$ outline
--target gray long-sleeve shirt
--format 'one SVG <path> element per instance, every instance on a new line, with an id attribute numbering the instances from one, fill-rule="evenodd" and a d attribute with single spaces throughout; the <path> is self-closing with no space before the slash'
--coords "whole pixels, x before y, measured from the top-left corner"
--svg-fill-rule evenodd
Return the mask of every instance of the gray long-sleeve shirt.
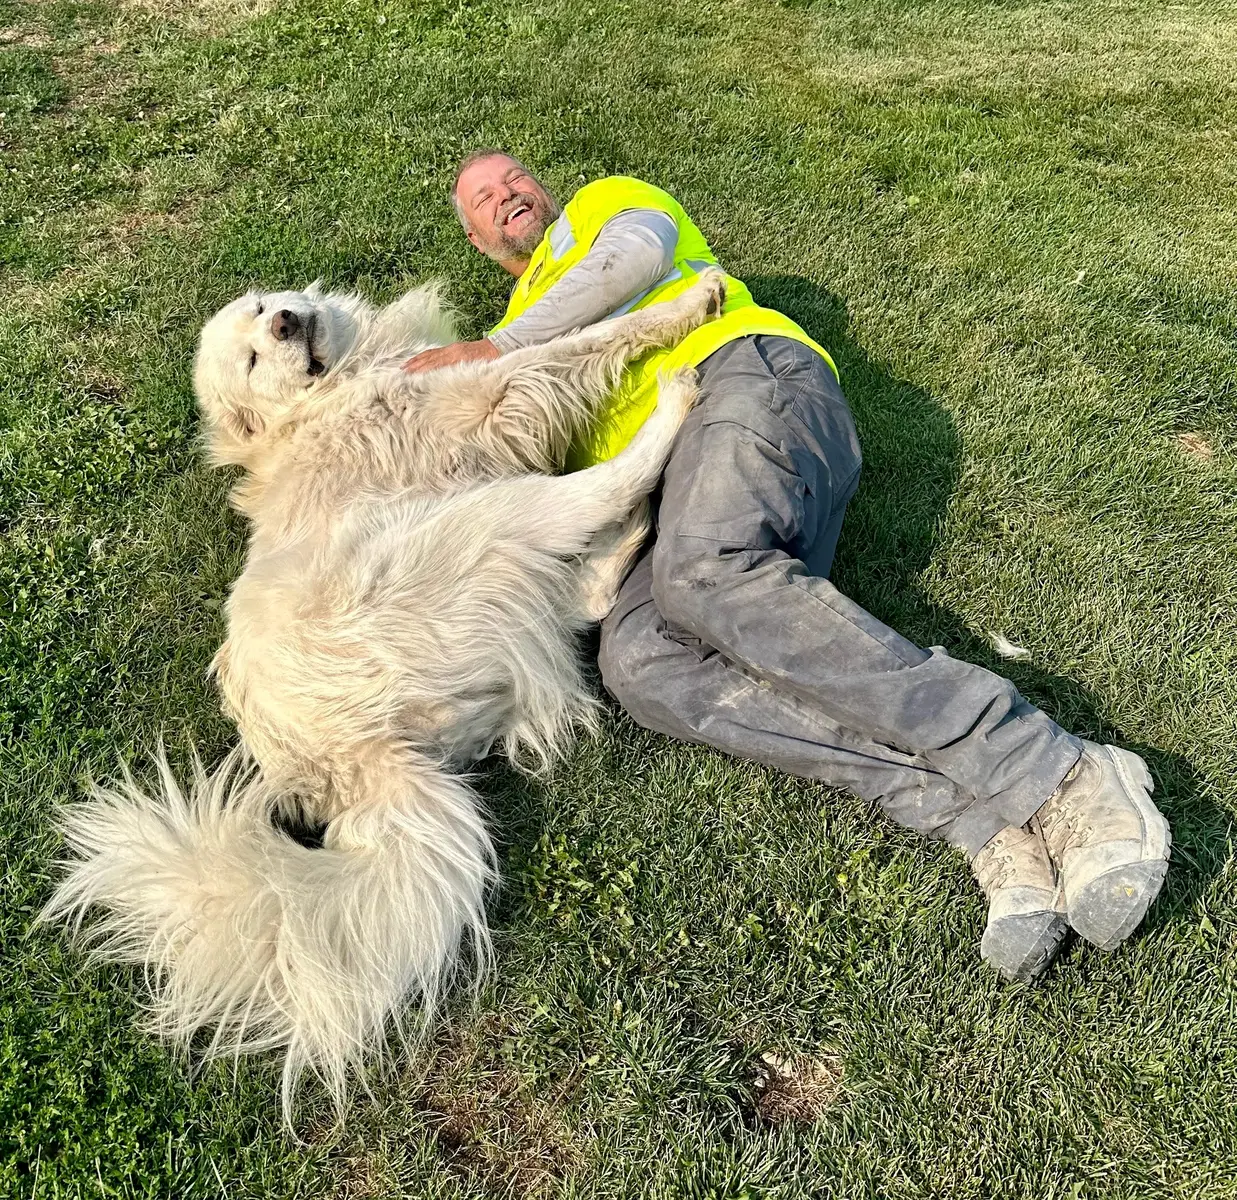
<path id="1" fill-rule="evenodd" d="M 489 340 L 503 353 L 543 342 L 621 313 L 672 270 L 679 229 L 670 215 L 655 209 L 631 209 L 617 215 L 604 225 L 586 256 L 550 288 L 543 297 L 503 329 L 491 334 Z"/>

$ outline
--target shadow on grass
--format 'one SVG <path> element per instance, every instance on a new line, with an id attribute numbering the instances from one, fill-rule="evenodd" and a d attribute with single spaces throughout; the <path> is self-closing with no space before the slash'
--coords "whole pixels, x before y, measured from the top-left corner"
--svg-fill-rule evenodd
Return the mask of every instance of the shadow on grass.
<path id="1" fill-rule="evenodd" d="M 789 315 L 833 355 L 858 426 L 864 455 L 864 474 L 858 493 L 850 505 L 832 573 L 837 586 L 883 621 L 921 645 L 941 645 L 956 658 L 974 662 L 1010 678 L 1025 696 L 1072 732 L 1096 741 L 1120 743 L 1146 758 L 1156 782 L 1156 801 L 1173 825 L 1173 865 L 1163 894 L 1148 916 L 1143 930 L 1160 928 L 1188 909 L 1225 862 L 1229 817 L 1206 797 L 1192 765 L 1179 754 L 1130 740 L 1108 719 L 1099 700 L 1075 680 L 1043 670 L 1029 662 L 1004 660 L 956 614 L 930 599 L 918 582 L 932 559 L 949 501 L 959 483 L 962 444 L 951 415 L 925 391 L 892 375 L 850 338 L 844 301 L 801 276 L 751 276 L 747 281 L 757 301 Z M 486 790 L 495 809 L 499 838 L 510 850 L 533 847 L 544 828 L 544 807 L 538 800 L 539 785 L 502 766 L 495 766 Z M 596 640 L 588 648 L 595 658 Z"/>

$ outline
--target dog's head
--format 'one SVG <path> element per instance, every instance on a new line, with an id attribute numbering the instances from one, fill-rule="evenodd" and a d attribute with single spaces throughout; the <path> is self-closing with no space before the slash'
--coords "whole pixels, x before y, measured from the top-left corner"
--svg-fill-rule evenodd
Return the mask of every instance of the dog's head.
<path id="1" fill-rule="evenodd" d="M 244 462 L 255 441 L 309 398 L 351 348 L 357 336 L 363 303 L 354 298 L 323 295 L 315 283 L 303 291 L 249 292 L 224 307 L 208 321 L 201 332 L 195 364 L 195 389 L 206 424 L 210 448 L 216 463 Z"/>
<path id="2" fill-rule="evenodd" d="M 195 388 L 206 426 L 207 441 L 214 462 L 253 466 L 267 432 L 310 414 L 312 402 L 324 392 L 373 367 L 394 364 L 425 349 L 456 340 L 453 315 L 443 302 L 441 284 L 432 282 L 413 289 L 380 310 L 355 293 L 323 293 L 315 282 L 303 291 L 264 292 L 253 290 L 224 307 L 206 323 L 200 336 L 195 365 Z"/>

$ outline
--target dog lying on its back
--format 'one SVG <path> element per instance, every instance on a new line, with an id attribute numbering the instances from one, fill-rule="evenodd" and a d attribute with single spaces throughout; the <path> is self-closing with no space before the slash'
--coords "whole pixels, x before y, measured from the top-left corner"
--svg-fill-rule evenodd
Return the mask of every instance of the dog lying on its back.
<path id="1" fill-rule="evenodd" d="M 711 271 L 679 298 L 499 360 L 408 376 L 397 365 L 412 352 L 455 340 L 434 288 L 419 289 L 379 312 L 356 296 L 251 292 L 218 312 L 202 331 L 194 376 L 211 458 L 245 470 L 232 501 L 252 522 L 247 562 L 227 604 L 228 636 L 211 665 L 243 741 L 212 775 L 199 768 L 186 794 L 160 757 L 160 794 L 148 796 L 129 776 L 67 812 L 63 828 L 75 856 L 45 912 L 81 927 L 88 908 L 104 909 L 87 933 L 105 956 L 146 966 L 153 991 L 152 1028 L 182 1042 L 213 1026 L 212 1052 L 283 1049 L 285 1116 L 302 1070 L 312 1068 L 342 1103 L 349 1070 L 382 1045 L 386 1024 L 416 998 L 422 1021 L 432 1010 L 468 934 L 480 964 L 489 956 L 483 901 L 495 858 L 476 798 L 459 771 L 495 746 L 545 763 L 561 752 L 596 705 L 582 681 L 574 635 L 607 610 L 647 527 L 645 503 L 696 393 L 694 371 L 664 378 L 656 410 L 627 449 L 608 462 L 565 477 L 553 477 L 572 437 L 616 384 L 628 360 L 655 346 L 670 345 L 722 309 L 724 276 Z M 279 829 L 277 818 L 326 827 L 321 849 L 307 848 Z"/>

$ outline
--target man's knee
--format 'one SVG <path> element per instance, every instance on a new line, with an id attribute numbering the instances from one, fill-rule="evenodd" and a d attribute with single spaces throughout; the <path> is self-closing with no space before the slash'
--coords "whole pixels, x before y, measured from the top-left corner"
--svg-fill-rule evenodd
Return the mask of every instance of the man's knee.
<path id="1" fill-rule="evenodd" d="M 697 634 L 701 631 L 708 595 L 716 591 L 716 579 L 694 568 L 694 563 L 655 557 L 653 593 L 657 607 L 670 621 Z"/>
<path id="2" fill-rule="evenodd" d="M 630 713 L 633 704 L 637 706 L 645 684 L 649 656 L 647 643 L 648 635 L 645 609 L 651 604 L 606 619 L 602 622 L 598 661 L 602 682 L 607 691 Z"/>
<path id="3" fill-rule="evenodd" d="M 696 670 L 702 660 L 698 646 L 685 643 L 678 632 L 672 630 L 651 600 L 603 622 L 598 661 L 604 687 L 631 717 L 642 727 L 675 737 L 689 736 L 693 715 L 700 705 L 699 682 Z"/>
<path id="4" fill-rule="evenodd" d="M 762 577 L 770 552 L 740 550 L 727 553 L 693 555 L 657 554 L 661 544 L 654 551 L 652 593 L 658 610 L 670 624 L 711 645 L 716 645 L 724 630 L 718 626 L 724 609 L 721 599 L 734 588 L 750 586 L 756 582 L 755 570 Z"/>

